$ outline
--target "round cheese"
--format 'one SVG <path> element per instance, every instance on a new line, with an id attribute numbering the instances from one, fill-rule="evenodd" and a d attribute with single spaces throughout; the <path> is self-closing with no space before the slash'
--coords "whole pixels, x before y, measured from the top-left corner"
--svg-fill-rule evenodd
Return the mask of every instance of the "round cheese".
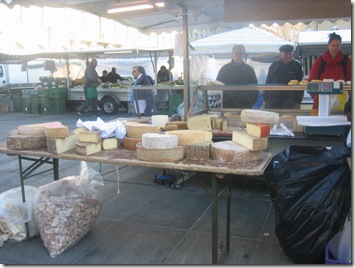
<path id="1" fill-rule="evenodd" d="M 142 136 L 142 145 L 144 148 L 157 149 L 169 149 L 174 148 L 178 146 L 178 136 L 174 135 L 168 135 L 153 133 L 144 133 Z"/>
<path id="2" fill-rule="evenodd" d="M 144 148 L 142 144 L 143 143 L 137 143 L 136 148 L 137 158 L 144 161 L 153 162 L 173 162 L 181 160 L 185 158 L 185 147 L 183 146 L 179 146 L 174 148 L 168 149 L 154 149 Z"/>
<path id="3" fill-rule="evenodd" d="M 247 148 L 236 143 L 232 141 L 223 141 L 219 142 L 214 142 L 211 146 L 211 154 L 213 159 L 222 162 L 236 162 L 241 163 L 245 162 L 256 161 L 260 159 L 261 157 L 261 152 L 259 151 L 251 151 Z"/>
<path id="4" fill-rule="evenodd" d="M 178 137 L 178 144 L 183 146 L 191 144 L 199 143 L 203 143 L 212 140 L 212 132 L 208 131 L 198 130 L 174 130 L 172 131 L 168 131 L 164 134 L 169 135 L 177 135 Z"/>
<path id="5" fill-rule="evenodd" d="M 126 135 L 131 138 L 136 138 L 141 139 L 143 134 L 146 133 L 158 133 L 159 126 L 147 124 L 132 122 L 127 122 L 126 125 Z"/>
<path id="6" fill-rule="evenodd" d="M 124 137 L 123 141 L 123 145 L 126 150 L 130 150 L 135 151 L 136 149 L 136 144 L 142 141 L 142 139 L 132 138 L 128 137 Z"/>
<path id="7" fill-rule="evenodd" d="M 243 109 L 241 113 L 241 121 L 249 123 L 263 123 L 267 124 L 278 123 L 279 121 L 279 115 L 278 113 L 265 111 L 250 109 Z"/>
<path id="8" fill-rule="evenodd" d="M 64 138 L 69 137 L 69 129 L 68 127 L 63 125 L 60 123 L 49 123 L 51 124 L 47 124 L 44 126 L 45 130 L 45 136 L 48 138 Z"/>

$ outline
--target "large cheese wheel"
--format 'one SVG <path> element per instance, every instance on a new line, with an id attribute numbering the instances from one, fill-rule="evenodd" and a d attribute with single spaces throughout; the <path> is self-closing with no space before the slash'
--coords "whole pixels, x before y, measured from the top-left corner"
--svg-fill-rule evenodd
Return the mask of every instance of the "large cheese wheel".
<path id="1" fill-rule="evenodd" d="M 131 138 L 136 138 L 141 139 L 143 134 L 146 133 L 158 133 L 159 127 L 155 125 L 146 124 L 134 122 L 127 122 L 126 125 L 126 131 L 127 129 L 126 135 Z"/>
<path id="2" fill-rule="evenodd" d="M 178 144 L 184 146 L 190 144 L 199 143 L 203 143 L 208 141 L 212 141 L 212 132 L 208 131 L 198 130 L 175 130 L 171 131 L 168 131 L 164 134 L 169 135 L 177 135 L 178 137 Z"/>
<path id="3" fill-rule="evenodd" d="M 279 115 L 278 113 L 265 111 L 250 109 L 243 109 L 241 113 L 241 121 L 249 123 L 263 123 L 267 124 L 278 123 L 279 121 Z"/>
<path id="4" fill-rule="evenodd" d="M 153 133 L 144 133 L 142 136 L 142 145 L 144 148 L 157 149 L 169 149 L 174 148 L 178 146 L 178 136 L 174 135 L 168 135 Z"/>
<path id="5" fill-rule="evenodd" d="M 45 136 L 48 138 L 58 138 L 62 139 L 68 137 L 69 137 L 69 129 L 67 126 L 63 125 L 60 123 L 52 123 L 45 125 Z"/>
<path id="6" fill-rule="evenodd" d="M 124 137 L 123 142 L 123 146 L 126 150 L 130 150 L 135 151 L 136 149 L 136 144 L 141 142 L 143 140 L 141 139 L 126 137 Z"/>
<path id="7" fill-rule="evenodd" d="M 153 162 L 173 162 L 181 160 L 185 158 L 185 147 L 183 146 L 179 146 L 174 148 L 168 149 L 152 149 L 144 148 L 142 144 L 143 143 L 137 143 L 136 148 L 137 158 L 144 161 Z"/>
<path id="8" fill-rule="evenodd" d="M 261 157 L 261 152 L 259 151 L 253 152 L 246 148 L 232 141 L 222 141 L 220 142 L 214 142 L 211 146 L 211 154 L 213 159 L 222 162 L 236 162 L 241 163 L 245 162 L 256 161 L 260 159 Z"/>
<path id="9" fill-rule="evenodd" d="M 54 121 L 56 122 L 51 122 L 35 124 L 25 125 L 21 125 L 17 127 L 18 133 L 18 134 L 22 135 L 41 136 L 45 136 L 45 126 L 49 124 L 61 124 L 61 122 L 60 122 Z"/>

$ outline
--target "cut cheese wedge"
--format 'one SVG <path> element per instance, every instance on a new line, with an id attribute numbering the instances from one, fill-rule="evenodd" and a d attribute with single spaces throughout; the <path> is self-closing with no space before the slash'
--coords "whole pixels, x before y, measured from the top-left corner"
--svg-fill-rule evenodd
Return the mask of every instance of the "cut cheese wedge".
<path id="1" fill-rule="evenodd" d="M 141 139 L 143 134 L 146 133 L 158 133 L 159 127 L 156 125 L 145 124 L 141 123 L 131 122 L 127 122 L 126 125 L 126 131 L 127 129 L 126 135 L 131 138 L 136 138 Z"/>
<path id="2" fill-rule="evenodd" d="M 176 135 L 168 135 L 153 133 L 144 133 L 142 136 L 142 145 L 144 148 L 155 149 L 169 149 L 174 148 L 178 146 L 178 136 Z"/>
<path id="3" fill-rule="evenodd" d="M 106 138 L 101 140 L 102 145 L 102 149 L 104 150 L 117 149 L 119 144 L 119 142 L 117 138 Z"/>
<path id="4" fill-rule="evenodd" d="M 62 138 L 55 139 L 53 138 L 47 138 L 47 150 L 49 153 L 56 154 L 61 154 L 65 152 L 69 151 L 76 148 L 76 142 L 77 142 L 75 134 L 71 134 L 70 136 L 62 139 Z"/>
<path id="5" fill-rule="evenodd" d="M 62 139 L 68 137 L 69 137 L 69 129 L 67 126 L 63 125 L 60 123 L 53 123 L 45 125 L 45 136 L 48 138 L 52 138 L 57 139 L 55 138 Z"/>
<path id="6" fill-rule="evenodd" d="M 172 125 L 175 126 L 176 124 L 176 128 L 180 130 L 181 129 L 187 129 L 187 122 L 185 121 L 170 121 L 172 122 L 167 122 L 165 125 L 167 129 L 169 125 L 170 126 Z"/>
<path id="7" fill-rule="evenodd" d="M 268 138 L 266 137 L 262 138 L 258 138 L 250 135 L 243 130 L 234 130 L 232 136 L 232 141 L 247 148 L 252 151 L 259 151 L 267 149 L 268 145 Z"/>
<path id="8" fill-rule="evenodd" d="M 81 142 L 76 142 L 76 152 L 81 155 L 90 155 L 101 151 L 101 143 L 82 142 Z"/>
<path id="9" fill-rule="evenodd" d="M 209 142 L 207 141 L 212 141 L 212 132 L 208 131 L 198 130 L 172 130 L 174 131 L 169 131 L 164 134 L 167 135 L 177 135 L 178 137 L 178 144 L 183 146 L 191 144 Z"/>
<path id="10" fill-rule="evenodd" d="M 265 111 L 250 109 L 243 109 L 241 113 L 241 119 L 243 122 L 252 123 L 260 123 L 269 124 L 278 123 L 279 121 L 279 115 L 278 113 Z"/>
<path id="11" fill-rule="evenodd" d="M 82 142 L 99 143 L 101 143 L 101 132 L 99 131 L 83 131 L 79 132 L 79 141 Z"/>
<path id="12" fill-rule="evenodd" d="M 260 151 L 254 152 L 251 151 L 245 147 L 238 144 L 232 141 L 223 141 L 219 142 L 214 142 L 211 146 L 211 155 L 213 159 L 222 162 L 234 162 L 241 163 L 260 160 L 262 155 Z"/>
<path id="13" fill-rule="evenodd" d="M 49 122 L 36 124 L 24 125 L 17 126 L 18 134 L 22 135 L 41 136 L 45 136 L 45 126 L 49 124 L 61 124 L 61 122 L 54 121 L 56 122 Z"/>
<path id="14" fill-rule="evenodd" d="M 251 123 L 250 123 L 246 123 L 246 130 L 249 135 L 260 138 L 264 137 L 268 137 L 270 133 L 270 124 Z"/>
<path id="15" fill-rule="evenodd" d="M 174 148 L 168 149 L 152 149 L 144 148 L 142 144 L 143 143 L 137 143 L 136 148 L 137 158 L 144 161 L 153 162 L 173 162 L 181 160 L 185 158 L 185 147 L 183 146 L 179 146 Z"/>
<path id="16" fill-rule="evenodd" d="M 198 115 L 196 116 L 188 117 L 187 124 L 188 129 L 195 130 L 201 130 L 210 131 L 212 130 L 211 123 L 211 116 L 209 115 Z"/>
<path id="17" fill-rule="evenodd" d="M 192 144 L 185 146 L 186 155 L 186 159 L 191 160 L 199 160 L 197 161 L 209 160 L 210 158 L 210 147 L 213 142 L 208 142 L 206 143 Z"/>

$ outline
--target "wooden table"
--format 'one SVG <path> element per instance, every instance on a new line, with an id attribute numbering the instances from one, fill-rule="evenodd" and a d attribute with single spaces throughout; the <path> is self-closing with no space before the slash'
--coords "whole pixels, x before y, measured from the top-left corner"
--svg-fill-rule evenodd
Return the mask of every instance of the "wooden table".
<path id="1" fill-rule="evenodd" d="M 138 166 L 150 168 L 156 168 L 189 171 L 201 172 L 210 174 L 211 182 L 211 190 L 210 197 L 212 208 L 212 264 L 223 263 L 229 252 L 230 242 L 231 189 L 230 188 L 230 174 L 249 176 L 258 176 L 263 174 L 272 157 L 272 153 L 262 152 L 263 156 L 261 160 L 250 162 L 241 163 L 227 162 L 219 162 L 214 160 L 202 161 L 183 160 L 175 162 L 152 162 L 142 161 L 137 158 L 135 152 L 123 149 L 111 150 L 102 151 L 89 156 L 85 156 L 77 154 L 75 149 L 65 153 L 57 155 L 49 153 L 46 149 L 26 150 L 8 150 L 5 143 L 0 143 L 0 152 L 9 155 L 18 156 L 21 188 L 23 201 L 25 202 L 24 180 L 31 175 L 33 171 L 43 164 L 51 164 L 55 181 L 59 178 L 59 159 L 93 162 L 118 165 L 116 164 Z M 225 250 L 221 258 L 218 258 L 218 194 L 217 184 L 219 179 L 226 177 L 227 206 L 226 233 L 226 243 Z M 28 168 L 23 169 L 22 160 L 26 160 L 34 162 Z"/>

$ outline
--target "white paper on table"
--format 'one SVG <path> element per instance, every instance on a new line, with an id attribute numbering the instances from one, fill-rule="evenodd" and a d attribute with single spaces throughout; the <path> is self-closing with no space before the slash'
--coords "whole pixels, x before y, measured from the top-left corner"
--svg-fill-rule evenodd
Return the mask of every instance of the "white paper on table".
<path id="1" fill-rule="evenodd" d="M 334 116 L 297 116 L 298 125 L 309 126 L 315 126 L 313 127 L 322 126 L 336 126 L 351 125 L 351 122 L 348 121 L 345 115 L 338 115 Z"/>
<path id="2" fill-rule="evenodd" d="M 118 120 L 113 122 L 111 122 L 105 123 L 99 116 L 96 121 L 83 121 L 79 118 L 76 124 L 77 127 L 84 127 L 90 131 L 97 130 L 101 132 L 101 137 L 104 138 L 115 137 L 121 139 L 126 135 L 126 129 L 124 123 Z"/>

